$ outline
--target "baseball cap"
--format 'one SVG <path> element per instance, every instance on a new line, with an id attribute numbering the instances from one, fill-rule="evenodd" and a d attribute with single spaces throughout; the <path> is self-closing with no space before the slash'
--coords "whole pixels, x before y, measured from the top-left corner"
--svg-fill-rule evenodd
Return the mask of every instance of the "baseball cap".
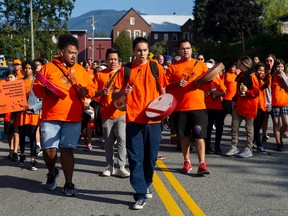
<path id="1" fill-rule="evenodd" d="M 16 64 L 20 65 L 22 64 L 22 63 L 20 59 L 14 59 L 13 61 L 13 65 L 18 65 Z"/>

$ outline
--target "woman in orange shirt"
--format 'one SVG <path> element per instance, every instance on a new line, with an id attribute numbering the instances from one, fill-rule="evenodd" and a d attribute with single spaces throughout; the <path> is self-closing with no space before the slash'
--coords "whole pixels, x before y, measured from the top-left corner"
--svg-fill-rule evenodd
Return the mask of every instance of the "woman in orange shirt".
<path id="1" fill-rule="evenodd" d="M 24 83 L 26 94 L 27 102 L 27 106 L 23 107 L 23 111 L 16 115 L 15 124 L 18 128 L 20 139 L 20 152 L 21 150 L 19 166 L 25 166 L 26 157 L 25 154 L 25 138 L 26 134 L 29 137 L 30 141 L 31 160 L 30 165 L 30 169 L 33 171 L 37 170 L 35 156 L 36 158 L 36 131 L 40 124 L 40 111 L 42 107 L 42 100 L 41 100 L 35 96 L 32 87 L 34 80 L 34 65 L 32 61 L 28 60 L 22 63 L 24 75 Z"/>
<path id="2" fill-rule="evenodd" d="M 284 151 L 283 143 L 282 138 L 287 128 L 288 122 L 288 87 L 287 89 L 288 83 L 288 78 L 286 73 L 284 73 L 285 69 L 285 62 L 281 59 L 277 59 L 275 62 L 275 69 L 276 69 L 273 75 L 271 86 L 272 92 L 272 114 L 271 112 L 273 123 L 273 130 L 277 145 L 277 151 Z M 281 116 L 281 120 L 280 122 L 280 118 Z M 282 126 L 281 124 L 282 121 Z"/>

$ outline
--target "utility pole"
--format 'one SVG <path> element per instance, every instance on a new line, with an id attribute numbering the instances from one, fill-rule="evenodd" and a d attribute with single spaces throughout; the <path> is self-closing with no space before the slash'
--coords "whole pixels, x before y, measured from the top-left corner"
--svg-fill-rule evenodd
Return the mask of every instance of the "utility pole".
<path id="1" fill-rule="evenodd" d="M 94 22 L 95 24 L 94 15 L 91 16 L 92 30 L 92 62 L 94 62 L 94 35 L 95 27 Z"/>
<path id="2" fill-rule="evenodd" d="M 31 59 L 32 61 L 35 57 L 34 50 L 34 33 L 33 18 L 33 0 L 30 0 L 30 11 L 31 27 Z"/>

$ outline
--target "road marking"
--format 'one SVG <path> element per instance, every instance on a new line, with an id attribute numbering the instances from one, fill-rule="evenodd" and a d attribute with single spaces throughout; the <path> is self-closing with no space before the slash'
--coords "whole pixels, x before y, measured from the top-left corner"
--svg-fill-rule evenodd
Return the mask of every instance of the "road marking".
<path id="1" fill-rule="evenodd" d="M 173 187 L 178 194 L 182 199 L 189 209 L 193 214 L 194 215 L 205 216 L 205 214 L 201 209 L 196 203 L 182 186 L 172 173 L 164 163 L 163 161 L 159 160 L 157 160 L 156 164 L 166 177 Z M 159 193 L 158 194 L 159 196 Z M 169 206 L 170 208 L 170 205 Z"/>
<path id="2" fill-rule="evenodd" d="M 184 214 L 177 203 L 171 195 L 169 191 L 167 189 L 164 184 L 159 177 L 156 172 L 154 172 L 153 179 L 153 185 L 160 198 L 164 204 L 170 216 L 171 215 L 184 216 Z"/>

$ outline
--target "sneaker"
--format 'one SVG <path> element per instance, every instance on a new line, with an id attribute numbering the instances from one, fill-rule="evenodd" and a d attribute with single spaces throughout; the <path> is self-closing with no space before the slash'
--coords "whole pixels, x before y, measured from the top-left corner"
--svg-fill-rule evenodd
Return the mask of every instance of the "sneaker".
<path id="1" fill-rule="evenodd" d="M 114 172 L 114 167 L 113 167 L 109 165 L 103 172 L 102 175 L 107 177 L 111 176 Z"/>
<path id="2" fill-rule="evenodd" d="M 55 168 L 55 173 L 53 174 L 48 173 L 47 176 L 47 180 L 46 185 L 48 190 L 51 191 L 55 189 L 57 185 L 56 182 L 56 178 L 59 176 L 60 172 L 58 168 Z"/>
<path id="3" fill-rule="evenodd" d="M 99 142 L 104 143 L 105 141 L 104 137 L 100 137 L 99 140 Z"/>
<path id="4" fill-rule="evenodd" d="M 206 174 L 210 174 L 210 172 L 206 166 L 206 163 L 205 162 L 201 162 L 199 165 L 198 169 L 197 174 L 202 174 L 200 175 Z"/>
<path id="5" fill-rule="evenodd" d="M 285 150 L 282 143 L 281 144 L 277 144 L 277 149 L 276 150 L 281 152 L 285 151 Z"/>
<path id="6" fill-rule="evenodd" d="M 236 146 L 232 146 L 230 150 L 226 153 L 226 156 L 232 156 L 239 153 L 240 151 L 239 150 Z"/>
<path id="7" fill-rule="evenodd" d="M 13 154 L 12 150 L 11 153 L 10 151 L 7 157 L 7 159 L 12 159 L 12 152 Z"/>
<path id="8" fill-rule="evenodd" d="M 79 192 L 77 188 L 76 188 L 74 184 L 70 183 L 72 184 L 65 183 L 64 187 L 63 188 L 63 192 L 68 196 L 75 196 L 79 194 Z"/>
<path id="9" fill-rule="evenodd" d="M 159 160 L 165 160 L 166 158 L 167 157 L 163 155 L 159 155 L 158 153 L 157 158 Z"/>
<path id="10" fill-rule="evenodd" d="M 205 151 L 206 154 L 214 154 L 214 153 L 213 149 L 209 148 L 208 147 Z"/>
<path id="11" fill-rule="evenodd" d="M 93 148 L 92 144 L 90 143 L 89 142 L 86 146 L 86 149 L 89 151 L 91 151 Z"/>
<path id="12" fill-rule="evenodd" d="M 183 173 L 190 173 L 188 172 L 192 170 L 192 165 L 189 161 L 185 161 L 184 164 L 184 165 L 181 170 Z"/>
<path id="13" fill-rule="evenodd" d="M 215 149 L 214 154 L 218 155 L 222 155 L 222 151 L 220 147 L 215 147 Z"/>
<path id="14" fill-rule="evenodd" d="M 139 199 L 141 200 L 137 200 L 135 204 L 133 206 L 134 211 L 135 210 L 139 210 L 143 209 L 143 208 L 146 203 L 145 199 Z"/>
<path id="15" fill-rule="evenodd" d="M 261 147 L 257 147 L 257 152 L 264 153 L 267 151 L 263 148 L 265 147 L 259 146 Z"/>
<path id="16" fill-rule="evenodd" d="M 39 157 L 43 155 L 43 150 L 42 152 L 41 148 L 37 155 L 38 157 L 39 155 Z"/>
<path id="17" fill-rule="evenodd" d="M 113 175 L 123 178 L 126 178 L 130 176 L 130 173 L 123 167 L 121 168 L 116 168 L 114 172 L 113 171 Z"/>
<path id="18" fill-rule="evenodd" d="M 269 138 L 270 140 L 270 137 L 268 135 L 264 136 L 266 135 L 262 136 L 262 143 L 266 143 Z"/>
<path id="19" fill-rule="evenodd" d="M 150 199 L 154 196 L 153 195 L 149 188 L 147 188 L 146 197 L 145 195 L 146 199 Z"/>
<path id="20" fill-rule="evenodd" d="M 247 147 L 246 146 L 243 152 L 239 154 L 239 157 L 244 158 L 252 157 L 253 155 L 252 151 Z"/>
<path id="21" fill-rule="evenodd" d="M 36 160 L 32 161 L 30 163 L 30 170 L 32 171 L 36 171 L 37 169 L 36 164 L 37 164 Z"/>
<path id="22" fill-rule="evenodd" d="M 21 167 L 25 166 L 26 156 L 24 155 L 20 155 L 20 159 L 19 166 Z"/>
<path id="23" fill-rule="evenodd" d="M 12 156 L 12 161 L 16 162 L 18 159 L 18 154 L 14 152 L 13 151 L 11 158 Z"/>

